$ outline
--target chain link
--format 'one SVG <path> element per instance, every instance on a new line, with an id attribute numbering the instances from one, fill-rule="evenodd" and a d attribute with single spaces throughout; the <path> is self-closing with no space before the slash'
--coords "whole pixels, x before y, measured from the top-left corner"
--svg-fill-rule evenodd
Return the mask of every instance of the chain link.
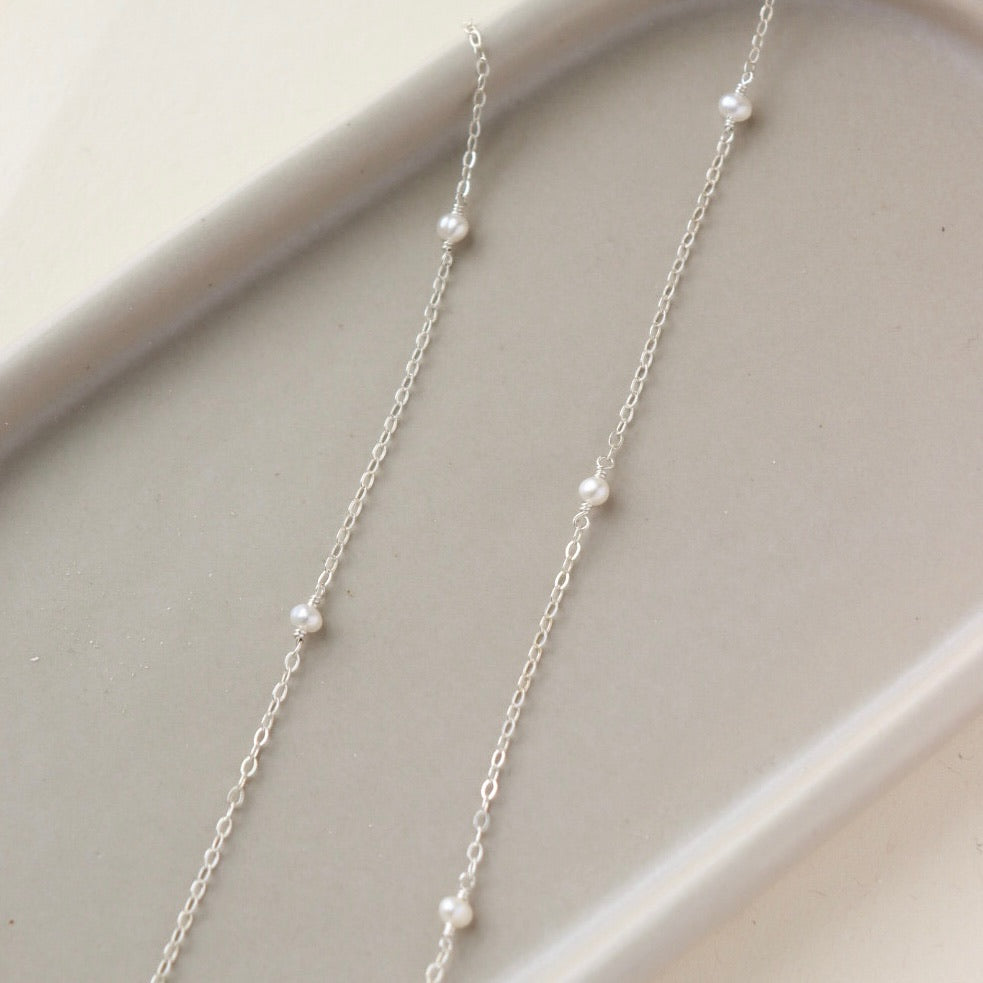
<path id="1" fill-rule="evenodd" d="M 271 695 L 271 700 L 256 732 L 249 752 L 241 763 L 239 779 L 226 795 L 227 809 L 216 823 L 214 839 L 204 853 L 202 864 L 191 884 L 188 897 L 177 918 L 175 927 L 162 952 L 162 957 L 151 979 L 152 983 L 164 980 L 169 976 L 210 882 L 211 878 L 221 859 L 224 846 L 232 832 L 234 814 L 244 803 L 246 786 L 256 773 L 261 750 L 269 741 L 274 723 L 288 694 L 290 680 L 299 667 L 304 638 L 298 637 L 294 646 L 284 657 L 284 670 Z"/>
<path id="2" fill-rule="evenodd" d="M 202 863 L 190 886 L 187 899 L 177 917 L 175 926 L 149 983 L 163 983 L 171 974 L 233 829 L 235 813 L 244 805 L 247 785 L 257 772 L 261 752 L 270 740 L 273 727 L 289 691 L 291 679 L 299 668 L 307 634 L 303 629 L 294 631 L 295 645 L 285 656 L 283 673 L 273 689 L 268 706 L 253 737 L 252 746 L 240 766 L 239 779 L 226 796 L 227 808 L 215 825 L 215 834 L 204 854 Z M 309 605 L 320 607 L 326 595 L 355 525 L 389 448 L 409 398 L 436 323 L 453 262 L 453 242 L 446 240 L 442 244 L 441 258 L 423 314 L 423 325 L 416 337 L 414 347 L 379 437 L 372 449 L 369 462 L 361 477 L 310 598 Z M 476 57 L 476 78 L 465 154 L 462 159 L 462 174 L 455 191 L 453 211 L 461 215 L 470 193 L 472 173 L 477 159 L 477 146 L 481 128 L 481 112 L 486 100 L 486 84 L 489 68 L 480 33 L 474 25 L 468 24 L 467 37 Z M 444 963 L 449 958 L 453 940 L 448 936 L 442 951 Z"/>
<path id="3" fill-rule="evenodd" d="M 468 40 L 476 57 L 476 83 L 473 95 L 471 120 L 469 126 L 466 148 L 462 160 L 462 173 L 456 189 L 453 210 L 459 213 L 463 210 L 471 191 L 471 180 L 473 169 L 477 160 L 477 145 L 481 130 L 481 114 L 486 102 L 486 85 L 489 73 L 489 64 L 480 32 L 474 24 L 470 23 L 465 26 Z"/>
<path id="4" fill-rule="evenodd" d="M 584 503 L 573 517 L 574 532 L 565 549 L 563 562 L 554 580 L 552 591 L 505 713 L 504 721 L 490 760 L 489 768 L 480 788 L 480 807 L 472 818 L 473 835 L 465 852 L 467 863 L 458 878 L 457 898 L 469 903 L 476 886 L 478 869 L 485 855 L 483 840 L 490 826 L 492 804 L 499 791 L 500 779 L 520 716 L 562 601 L 570 582 L 570 576 L 582 550 L 583 538 L 591 523 L 592 505 Z M 727 117 L 717 142 L 714 155 L 706 174 L 704 184 L 681 238 L 653 316 L 637 367 L 630 382 L 628 394 L 618 414 L 618 422 L 609 435 L 607 452 L 596 459 L 595 477 L 605 479 L 614 465 L 644 386 L 680 280 L 716 189 L 733 143 L 735 120 Z M 774 0 L 766 0 L 759 12 L 759 19 L 737 91 L 743 93 L 752 80 L 773 10 Z M 443 983 L 453 946 L 454 926 L 448 921 L 439 940 L 437 956 L 425 971 L 425 983 Z"/>
<path id="5" fill-rule="evenodd" d="M 735 124 L 732 119 L 727 119 L 717 142 L 714 156 L 706 173 L 705 181 L 678 245 L 675 258 L 670 267 L 636 369 L 629 385 L 629 391 L 619 413 L 617 424 L 608 437 L 608 451 L 596 461 L 598 477 L 605 477 L 615 465 L 615 457 L 622 447 L 625 433 L 634 415 L 634 411 L 643 390 L 680 280 L 687 264 L 696 238 L 717 188 L 723 168 L 732 147 Z M 759 19 L 737 90 L 743 91 L 753 79 L 753 68 L 760 57 L 765 34 L 773 14 L 774 0 L 767 0 L 759 10 Z"/>
<path id="6" fill-rule="evenodd" d="M 741 79 L 736 88 L 738 92 L 743 93 L 753 80 L 756 66 L 760 57 L 766 33 L 774 11 L 774 0 L 765 0 L 759 11 L 759 19 L 751 43 L 750 49 L 742 71 Z"/>
<path id="7" fill-rule="evenodd" d="M 727 119 L 717 142 L 715 154 L 706 173 L 706 180 L 691 214 L 671 265 L 636 368 L 629 385 L 629 391 L 618 415 L 618 422 L 607 438 L 608 451 L 596 461 L 597 475 L 604 478 L 615 465 L 615 457 L 623 445 L 625 433 L 633 418 L 635 409 L 643 390 L 676 293 L 677 287 L 687 264 L 692 248 L 718 184 L 724 164 L 730 152 L 734 137 L 734 122 Z"/>

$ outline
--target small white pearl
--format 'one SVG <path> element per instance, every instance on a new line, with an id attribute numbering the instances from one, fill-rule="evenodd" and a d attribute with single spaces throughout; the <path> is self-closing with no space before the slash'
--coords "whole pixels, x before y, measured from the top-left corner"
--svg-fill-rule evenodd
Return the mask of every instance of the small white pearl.
<path id="1" fill-rule="evenodd" d="M 292 625 L 307 632 L 317 632 L 323 627 L 323 618 L 318 608 L 306 603 L 302 603 L 293 607 L 290 612 L 290 620 Z"/>
<path id="2" fill-rule="evenodd" d="M 718 106 L 720 112 L 723 117 L 739 122 L 746 121 L 752 114 L 752 105 L 747 96 L 740 92 L 732 92 L 724 95 L 720 98 Z"/>
<path id="3" fill-rule="evenodd" d="M 455 928 L 465 928 L 473 921 L 473 910 L 468 901 L 455 896 L 447 896 L 440 901 L 438 910 L 441 920 Z"/>
<path id="4" fill-rule="evenodd" d="M 437 232 L 440 239 L 450 243 L 458 243 L 466 237 L 469 231 L 469 224 L 466 217 L 461 213 L 451 212 L 442 216 L 437 222 Z"/>
<path id="5" fill-rule="evenodd" d="M 578 489 L 580 497 L 584 503 L 593 506 L 600 505 L 607 501 L 610 493 L 610 487 L 605 479 L 595 476 L 590 476 L 581 482 Z"/>

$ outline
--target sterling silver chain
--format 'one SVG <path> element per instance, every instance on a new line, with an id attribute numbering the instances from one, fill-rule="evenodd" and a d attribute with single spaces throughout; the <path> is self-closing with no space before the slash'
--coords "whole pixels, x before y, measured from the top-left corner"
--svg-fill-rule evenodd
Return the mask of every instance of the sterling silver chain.
<path id="1" fill-rule="evenodd" d="M 616 423 L 608 438 L 606 453 L 596 458 L 594 472 L 578 486 L 581 503 L 572 520 L 574 530 L 564 550 L 564 556 L 513 693 L 480 791 L 480 805 L 471 822 L 473 834 L 465 852 L 467 864 L 459 876 L 457 892 L 439 901 L 438 913 L 443 925 L 435 957 L 425 971 L 425 983 L 443 983 L 457 933 L 473 920 L 472 897 L 485 851 L 484 839 L 490 825 L 492 805 L 499 791 L 501 776 L 521 713 L 582 548 L 593 511 L 609 498 L 608 479 L 642 393 L 678 286 L 733 144 L 735 126 L 751 116 L 751 104 L 745 93 L 754 78 L 775 0 L 765 0 L 759 11 L 758 20 L 742 73 L 734 91 L 721 97 L 719 107 L 724 123 L 703 185 L 679 243 Z M 284 669 L 240 769 L 239 779 L 226 795 L 227 807 L 215 826 L 215 835 L 205 854 L 150 983 L 161 983 L 169 977 L 233 829 L 234 815 L 244 804 L 247 785 L 257 771 L 259 759 L 286 698 L 308 636 L 322 627 L 320 608 L 402 417 L 435 325 L 454 259 L 453 249 L 469 232 L 466 210 L 477 153 L 489 66 L 479 30 L 471 23 L 466 28 L 468 41 L 475 55 L 476 78 L 466 148 L 451 210 L 439 220 L 437 228 L 442 244 L 441 257 L 415 345 L 379 437 L 308 601 L 291 610 L 295 642 L 284 658 Z"/>
<path id="2" fill-rule="evenodd" d="M 564 550 L 564 557 L 504 716 L 502 727 L 480 790 L 480 806 L 472 818 L 473 836 L 465 852 L 467 864 L 459 876 L 457 894 L 442 900 L 439 911 L 444 922 L 435 957 L 426 970 L 425 983 L 440 983 L 446 978 L 446 968 L 453 951 L 456 931 L 468 925 L 474 917 L 470 899 L 476 885 L 478 869 L 485 855 L 483 840 L 489 828 L 492 804 L 498 793 L 500 779 L 522 710 L 583 545 L 584 536 L 591 523 L 591 512 L 608 499 L 609 486 L 607 481 L 642 392 L 678 286 L 732 146 L 736 124 L 750 118 L 751 105 L 745 93 L 752 80 L 773 11 L 774 0 L 765 0 L 759 11 L 759 17 L 742 74 L 734 92 L 723 95 L 718 106 L 725 120 L 704 183 L 687 223 L 668 274 L 616 424 L 608 437 L 606 453 L 596 459 L 594 473 L 579 485 L 581 504 L 572 520 L 574 531 Z"/>
<path id="3" fill-rule="evenodd" d="M 398 427 L 431 339 L 454 260 L 453 247 L 465 237 L 469 228 L 465 215 L 477 153 L 489 66 L 479 30 L 472 24 L 467 24 L 467 37 L 475 56 L 476 79 L 466 146 L 451 212 L 440 218 L 438 232 L 442 239 L 441 257 L 423 313 L 423 324 L 415 338 L 414 347 L 377 440 L 311 595 L 307 603 L 295 606 L 291 612 L 295 643 L 284 657 L 282 676 L 273 688 L 270 701 L 254 734 L 251 748 L 241 764 L 239 778 L 226 795 L 227 808 L 216 823 L 214 837 L 190 886 L 188 895 L 150 981 L 159 983 L 169 978 L 233 829 L 235 813 L 244 805 L 247 785 L 256 773 L 263 748 L 268 744 L 275 722 L 288 695 L 292 678 L 299 668 L 307 637 L 322 626 L 320 609 L 359 517 Z"/>

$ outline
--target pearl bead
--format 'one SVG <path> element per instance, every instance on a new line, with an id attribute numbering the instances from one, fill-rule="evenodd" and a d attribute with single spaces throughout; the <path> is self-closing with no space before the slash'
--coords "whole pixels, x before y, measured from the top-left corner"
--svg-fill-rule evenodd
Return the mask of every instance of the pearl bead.
<path id="1" fill-rule="evenodd" d="M 469 229 L 469 224 L 466 217 L 462 213 L 451 212 L 442 216 L 437 223 L 437 232 L 440 239 L 450 243 L 458 243 L 468 235 Z"/>
<path id="2" fill-rule="evenodd" d="M 455 928 L 465 928 L 473 921 L 473 910 L 468 901 L 455 896 L 449 896 L 441 899 L 438 910 L 441 920 Z"/>
<path id="3" fill-rule="evenodd" d="M 293 627 L 309 632 L 316 632 L 323 627 L 323 618 L 318 608 L 306 603 L 302 603 L 293 607 L 290 612 L 290 620 Z"/>
<path id="4" fill-rule="evenodd" d="M 747 96 L 740 92 L 732 92 L 724 95 L 720 98 L 718 106 L 721 115 L 725 118 L 740 122 L 746 121 L 752 115 L 752 105 Z"/>
<path id="5" fill-rule="evenodd" d="M 578 489 L 580 497 L 584 503 L 592 506 L 601 505 L 608 499 L 610 492 L 610 487 L 605 479 L 597 476 L 590 476 L 581 482 Z"/>

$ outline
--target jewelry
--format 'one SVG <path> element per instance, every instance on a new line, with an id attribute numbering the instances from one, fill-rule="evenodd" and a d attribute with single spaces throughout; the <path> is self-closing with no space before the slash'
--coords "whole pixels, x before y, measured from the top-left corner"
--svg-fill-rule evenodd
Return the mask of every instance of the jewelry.
<path id="1" fill-rule="evenodd" d="M 423 324 L 379 437 L 372 449 L 370 458 L 310 597 L 306 602 L 295 605 L 289 613 L 296 643 L 285 656 L 283 673 L 273 689 L 270 702 L 253 737 L 252 746 L 240 765 L 240 778 L 227 794 L 227 809 L 215 825 L 215 835 L 191 884 L 186 902 L 177 917 L 175 927 L 162 952 L 162 956 L 151 978 L 151 983 L 160 983 L 169 977 L 233 828 L 233 816 L 244 804 L 246 786 L 256 773 L 261 752 L 269 741 L 274 724 L 289 691 L 290 682 L 300 665 L 302 652 L 308 635 L 322 629 L 323 619 L 320 609 L 362 509 L 397 429 L 431 338 L 454 260 L 453 247 L 467 236 L 469 229 L 466 213 L 481 126 L 481 113 L 486 101 L 486 88 L 489 66 L 480 33 L 473 23 L 465 25 L 468 41 L 475 55 L 476 84 L 473 91 L 471 116 L 460 178 L 457 182 L 452 209 L 437 222 L 437 233 L 442 243 L 441 257 L 424 312 Z"/>
<path id="2" fill-rule="evenodd" d="M 751 84 L 773 12 L 774 0 L 764 0 L 739 82 L 734 91 L 721 96 L 718 107 L 724 123 L 706 179 L 676 251 L 676 257 L 671 266 L 616 425 L 609 435 L 607 452 L 596 459 L 595 472 L 582 480 L 578 489 L 581 504 L 573 518 L 574 533 L 565 548 L 563 560 L 514 691 L 480 791 L 480 806 L 472 819 L 473 837 L 466 850 L 467 865 L 459 877 L 458 892 L 441 900 L 437 911 L 444 924 L 435 958 L 426 969 L 425 983 L 441 983 L 452 952 L 456 930 L 467 927 L 473 920 L 471 897 L 476 885 L 477 872 L 484 855 L 483 839 L 489 827 L 491 805 L 499 790 L 499 781 L 521 712 L 582 547 L 584 534 L 590 526 L 592 510 L 606 503 L 610 493 L 608 479 L 647 378 L 680 279 L 716 188 L 733 142 L 735 126 L 751 117 L 752 105 L 745 92 Z"/>
<path id="3" fill-rule="evenodd" d="M 606 453 L 596 458 L 594 472 L 582 480 L 578 488 L 581 503 L 573 518 L 574 532 L 564 550 L 564 557 L 514 691 L 480 791 L 480 806 L 472 820 L 473 835 L 465 852 L 467 863 L 458 880 L 458 890 L 440 901 L 437 912 L 443 924 L 435 958 L 425 970 L 425 983 L 441 983 L 445 977 L 457 931 L 470 925 L 475 915 L 471 902 L 484 852 L 483 839 L 490 826 L 492 804 L 499 791 L 499 781 L 521 712 L 581 551 L 593 510 L 606 502 L 610 493 L 609 476 L 644 387 L 675 293 L 732 147 L 736 124 L 750 118 L 753 106 L 745 93 L 753 80 L 774 6 L 774 0 L 764 0 L 736 90 L 721 97 L 718 108 L 725 121 L 703 186 L 680 241 L 614 429 L 609 434 Z M 465 207 L 470 190 L 489 66 L 478 29 L 472 24 L 467 25 L 468 39 L 476 56 L 476 81 L 466 150 L 452 210 L 438 221 L 438 234 L 443 242 L 440 264 L 424 314 L 424 323 L 382 432 L 309 600 L 292 608 L 290 615 L 296 643 L 285 657 L 283 673 L 253 740 L 252 748 L 240 767 L 240 778 L 227 795 L 228 808 L 215 826 L 216 834 L 204 857 L 151 982 L 159 983 L 169 976 L 233 826 L 233 814 L 243 805 L 246 785 L 256 772 L 260 755 L 287 694 L 290 680 L 299 667 L 301 652 L 308 634 L 319 630 L 323 624 L 320 608 L 409 396 L 436 320 L 453 260 L 453 246 L 465 238 L 469 230 Z"/>

